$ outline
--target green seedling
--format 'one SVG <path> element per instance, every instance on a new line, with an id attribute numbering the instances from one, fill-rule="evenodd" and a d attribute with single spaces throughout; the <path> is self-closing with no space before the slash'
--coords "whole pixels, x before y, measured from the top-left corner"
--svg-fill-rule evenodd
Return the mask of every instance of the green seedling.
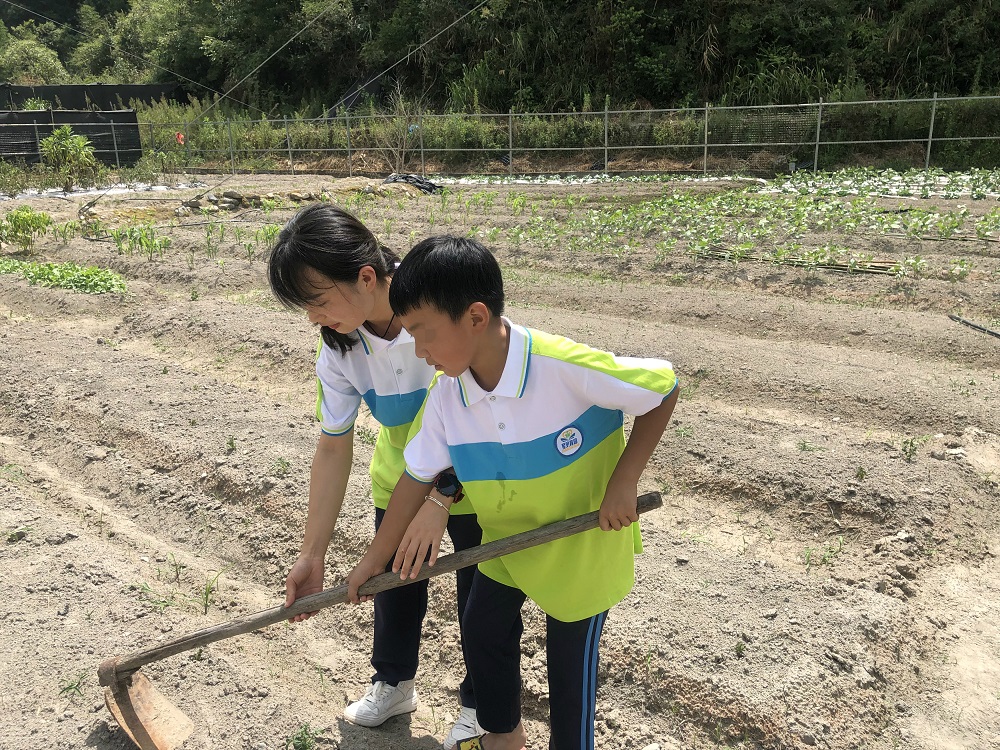
<path id="1" fill-rule="evenodd" d="M 805 452 L 815 452 L 825 450 L 820 446 L 816 445 L 805 440 L 801 440 L 797 445 L 799 450 Z"/>
<path id="2" fill-rule="evenodd" d="M 679 437 L 693 437 L 693 427 L 689 426 L 678 426 L 675 430 L 675 434 Z"/>
<path id="3" fill-rule="evenodd" d="M 226 444 L 226 448 L 225 450 L 227 454 L 233 453 L 236 449 L 235 436 L 230 435 L 227 439 Z"/>
<path id="4" fill-rule="evenodd" d="M 156 591 L 144 581 L 139 587 L 139 591 L 143 597 L 157 612 L 162 613 L 167 607 L 175 604 L 175 593 L 165 596 Z"/>
<path id="5" fill-rule="evenodd" d="M 931 436 L 926 436 L 911 437 L 903 438 L 901 445 L 901 449 L 904 459 L 908 462 L 913 462 L 917 454 L 919 447 L 929 440 Z"/>
<path id="6" fill-rule="evenodd" d="M 199 593 L 199 600 L 202 607 L 203 614 L 207 615 L 209 606 L 212 600 L 212 596 L 218 589 L 218 582 L 224 571 L 220 570 L 214 577 L 207 578 Z"/>
<path id="7" fill-rule="evenodd" d="M 279 477 L 283 477 L 289 474 L 290 470 L 290 464 L 288 460 L 283 457 L 278 457 L 273 463 L 271 467 L 271 473 Z"/>
<path id="8" fill-rule="evenodd" d="M 27 538 L 32 529 L 28 526 L 22 525 L 9 531 L 6 536 L 6 540 L 8 544 L 12 544 Z"/>
<path id="9" fill-rule="evenodd" d="M 83 691 L 82 687 L 87 675 L 85 671 L 80 671 L 74 677 L 61 680 L 60 685 L 59 695 L 66 695 L 72 698 L 76 696 L 83 697 Z"/>
<path id="10" fill-rule="evenodd" d="M 376 444 L 378 433 L 365 425 L 356 425 L 355 431 L 359 440 L 364 444 L 369 446 L 373 446 Z"/>
<path id="11" fill-rule="evenodd" d="M 173 575 L 173 581 L 179 583 L 182 573 L 188 566 L 178 561 L 173 553 L 168 554 L 168 562 L 171 568 Z"/>
<path id="12" fill-rule="evenodd" d="M 860 481 L 865 479 L 867 475 L 866 471 L 862 466 L 858 466 L 856 470 L 854 475 L 856 479 Z"/>
<path id="13" fill-rule="evenodd" d="M 307 723 L 302 725 L 296 733 L 286 738 L 284 746 L 285 750 L 314 750 L 317 745 L 317 740 L 324 730 L 320 729 L 314 729 Z"/>

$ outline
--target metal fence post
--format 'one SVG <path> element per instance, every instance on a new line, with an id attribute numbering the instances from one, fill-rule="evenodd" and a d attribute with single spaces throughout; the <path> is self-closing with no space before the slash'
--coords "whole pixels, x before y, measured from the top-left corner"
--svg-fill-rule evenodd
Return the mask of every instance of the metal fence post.
<path id="1" fill-rule="evenodd" d="M 509 176 L 513 176 L 513 110 L 510 108 L 508 115 L 508 172 Z"/>
<path id="2" fill-rule="evenodd" d="M 821 126 L 822 122 L 823 100 L 821 96 L 818 103 L 817 120 L 814 152 L 813 169 L 813 173 L 816 174 L 818 167 L 818 158 L 820 143 Z"/>
<path id="3" fill-rule="evenodd" d="M 608 172 L 608 151 L 609 129 L 609 115 L 607 107 L 607 99 L 605 103 L 604 120 L 604 171 Z"/>
<path id="4" fill-rule="evenodd" d="M 925 159 L 925 169 L 929 169 L 930 160 L 932 145 L 936 111 L 937 97 L 937 93 L 934 91 L 932 102 L 928 138 Z"/>
<path id="5" fill-rule="evenodd" d="M 421 176 L 426 177 L 425 163 L 424 144 L 422 122 L 422 112 L 418 111 L 418 121 L 417 126 L 419 139 L 419 143 L 421 166 Z"/>
<path id="6" fill-rule="evenodd" d="M 155 139 L 153 123 L 151 121 L 149 124 L 150 146 L 151 151 L 155 152 Z"/>
<path id="7" fill-rule="evenodd" d="M 190 130 L 190 124 L 185 121 L 183 134 L 184 136 L 184 142 L 186 153 L 186 162 L 189 167 L 191 159 Z"/>
<path id="8" fill-rule="evenodd" d="M 38 155 L 39 163 L 44 163 L 42 151 L 41 149 L 40 140 L 37 122 L 33 120 L 34 135 L 35 137 L 36 150 Z"/>
<path id="9" fill-rule="evenodd" d="M 231 172 L 234 176 L 236 173 L 236 168 L 235 159 L 234 144 L 231 123 L 231 121 L 228 117 L 226 121 L 227 125 L 229 142 L 229 146 L 231 162 Z"/>
<path id="10" fill-rule="evenodd" d="M 345 119 L 346 133 L 347 153 L 347 157 L 349 176 L 353 177 L 353 169 L 351 147 L 349 112 L 345 106 Z"/>
<path id="11" fill-rule="evenodd" d="M 706 101 L 704 109 L 704 138 L 703 161 L 703 174 L 707 174 L 708 139 L 709 133 L 709 103 Z"/>
<path id="12" fill-rule="evenodd" d="M 116 162 L 116 166 L 119 170 L 121 167 L 119 153 L 115 129 L 113 120 L 110 123 L 111 133 L 113 141 L 113 146 L 115 153 Z"/>
<path id="13" fill-rule="evenodd" d="M 284 124 L 284 128 L 286 136 L 286 142 L 287 146 L 290 170 L 291 174 L 295 175 L 292 146 L 290 138 L 290 134 L 287 115 L 283 115 Z"/>

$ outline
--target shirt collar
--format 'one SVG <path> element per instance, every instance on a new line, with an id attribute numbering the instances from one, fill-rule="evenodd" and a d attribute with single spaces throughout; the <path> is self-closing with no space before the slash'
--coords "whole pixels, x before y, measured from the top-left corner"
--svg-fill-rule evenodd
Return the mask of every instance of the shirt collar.
<path id="1" fill-rule="evenodd" d="M 509 331 L 509 346 L 503 371 L 499 382 L 492 392 L 485 391 L 477 382 L 469 369 L 459 375 L 458 379 L 464 405 L 468 406 L 478 402 L 488 395 L 494 395 L 520 399 L 524 393 L 529 372 L 532 338 L 529 330 L 513 323 L 508 318 L 501 318 Z"/>
<path id="2" fill-rule="evenodd" d="M 412 341 L 412 337 L 405 329 L 401 329 L 400 333 L 392 340 L 385 340 L 362 328 L 357 328 L 355 332 L 358 336 L 367 355 L 371 355 L 385 349 L 407 343 Z"/>

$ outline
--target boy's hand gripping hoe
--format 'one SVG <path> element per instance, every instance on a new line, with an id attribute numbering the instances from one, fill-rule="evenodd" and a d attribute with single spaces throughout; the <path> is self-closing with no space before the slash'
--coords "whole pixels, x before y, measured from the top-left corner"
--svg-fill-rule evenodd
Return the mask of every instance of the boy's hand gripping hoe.
<path id="1" fill-rule="evenodd" d="M 298 614 L 320 610 L 347 601 L 347 585 L 343 584 L 297 600 L 291 607 L 280 606 L 197 631 L 153 648 L 121 657 L 113 657 L 101 663 L 98 670 L 100 684 L 105 686 L 105 702 L 116 721 L 142 750 L 173 750 L 180 747 L 193 730 L 193 722 L 161 694 L 138 670 L 144 665 L 230 637 L 250 632 L 285 620 Z M 386 573 L 373 577 L 361 587 L 359 593 L 366 596 L 453 571 L 557 539 L 599 527 L 598 510 L 439 558 L 433 567 L 423 565 L 415 579 L 400 580 L 398 573 Z M 654 492 L 638 497 L 637 509 L 640 514 L 662 506 L 661 494 Z"/>

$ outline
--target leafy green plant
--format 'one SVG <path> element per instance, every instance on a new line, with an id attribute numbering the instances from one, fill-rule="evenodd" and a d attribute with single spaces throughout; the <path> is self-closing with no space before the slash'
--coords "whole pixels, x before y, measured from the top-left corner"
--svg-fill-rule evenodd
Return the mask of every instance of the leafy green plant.
<path id="1" fill-rule="evenodd" d="M 283 477 L 289 474 L 290 470 L 290 464 L 288 460 L 283 457 L 278 457 L 273 463 L 271 467 L 271 473 L 279 477 Z"/>
<path id="2" fill-rule="evenodd" d="M 356 425 L 355 430 L 357 436 L 361 443 L 370 446 L 376 445 L 378 433 L 365 425 Z"/>
<path id="3" fill-rule="evenodd" d="M 24 261 L 8 258 L 0 258 L 0 274 L 9 273 L 20 273 L 29 283 L 41 286 L 62 288 L 89 294 L 119 293 L 124 294 L 127 290 L 124 279 L 119 275 L 109 270 L 92 266 L 80 266 L 72 262 L 60 263 L 45 263 Z"/>
<path id="4" fill-rule="evenodd" d="M 815 452 L 824 450 L 822 447 L 805 440 L 801 440 L 797 445 L 799 450 L 805 452 Z"/>
<path id="5" fill-rule="evenodd" d="M 7 214 L 0 223 L 0 240 L 16 244 L 25 252 L 30 252 L 34 245 L 35 239 L 49 230 L 53 223 L 50 215 L 44 212 L 36 211 L 29 206 L 25 205 L 14 209 Z"/>
<path id="6" fill-rule="evenodd" d="M 38 142 L 43 163 L 60 175 L 65 192 L 70 192 L 75 185 L 93 180 L 99 170 L 93 147 L 88 139 L 81 135 L 74 135 L 69 125 L 64 125 L 55 129 L 52 134 Z"/>
<path id="7" fill-rule="evenodd" d="M 325 730 L 313 728 L 307 723 L 300 727 L 298 731 L 292 735 L 286 738 L 284 746 L 285 750 L 314 750 L 317 745 L 316 741 Z"/>
<path id="8" fill-rule="evenodd" d="M 948 278 L 953 281 L 963 280 L 967 278 L 972 271 L 973 265 L 971 261 L 963 258 L 951 259 L 949 263 Z"/>

